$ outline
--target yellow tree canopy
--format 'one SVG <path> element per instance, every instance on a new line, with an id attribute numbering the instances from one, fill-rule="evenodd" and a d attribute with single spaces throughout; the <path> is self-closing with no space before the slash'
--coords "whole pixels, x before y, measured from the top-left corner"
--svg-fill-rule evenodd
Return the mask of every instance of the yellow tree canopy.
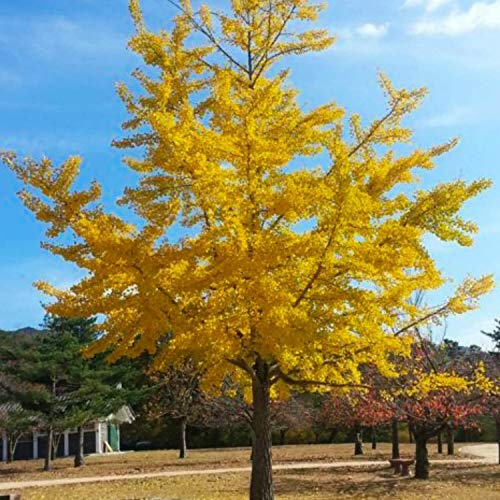
<path id="1" fill-rule="evenodd" d="M 228 10 L 215 12 L 205 5 L 196 10 L 186 1 L 180 5 L 171 30 L 154 33 L 147 28 L 137 0 L 129 2 L 136 29 L 129 45 L 152 70 L 134 72 L 144 91 L 137 96 L 122 83 L 117 90 L 132 118 L 123 126 L 131 134 L 115 146 L 144 150 L 142 158 L 126 158 L 125 165 L 141 176 L 137 185 L 128 187 L 119 201 L 137 214 L 128 221 L 106 210 L 98 203 L 102 192 L 97 182 L 84 192 L 74 188 L 81 160 L 74 156 L 57 167 L 48 160 L 20 160 L 8 152 L 3 159 L 26 185 L 21 198 L 40 220 L 48 224 L 46 248 L 87 271 L 87 276 L 68 290 L 58 290 L 42 282 L 38 287 L 56 298 L 47 310 L 64 316 L 100 316 L 103 335 L 91 352 L 113 349 L 113 357 L 138 355 L 145 350 L 156 354 L 157 369 L 190 356 L 207 372 L 207 384 L 218 385 L 227 374 L 240 381 L 250 374 L 257 359 L 267 362 L 272 383 L 360 384 L 360 365 L 374 364 L 385 376 L 398 372 L 388 360 L 392 355 L 409 354 L 409 342 L 405 334 L 414 324 L 475 308 L 478 298 L 492 286 L 492 277 L 467 278 L 452 297 L 436 308 L 417 306 L 409 300 L 416 290 L 436 290 L 446 282 L 423 243 L 427 234 L 468 247 L 476 227 L 458 215 L 463 203 L 489 186 L 489 180 L 454 181 L 423 189 L 416 172 L 433 170 L 437 158 L 455 146 L 456 140 L 436 147 L 397 154 L 397 145 L 410 143 L 413 133 L 401 122 L 422 100 L 427 90 L 396 89 L 384 74 L 379 81 L 388 101 L 386 115 L 366 125 L 358 115 L 348 116 L 334 101 L 308 110 L 298 104 L 298 92 L 289 82 L 289 70 L 283 70 L 285 57 L 325 49 L 334 41 L 326 31 L 300 28 L 315 21 L 323 7 L 306 0 L 233 0 Z M 184 236 L 179 240 L 174 233 L 180 229 Z"/>

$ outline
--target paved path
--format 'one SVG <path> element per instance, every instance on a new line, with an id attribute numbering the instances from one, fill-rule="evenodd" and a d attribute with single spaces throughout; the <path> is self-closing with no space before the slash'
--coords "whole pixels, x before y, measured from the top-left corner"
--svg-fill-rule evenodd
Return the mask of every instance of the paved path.
<path id="1" fill-rule="evenodd" d="M 498 464 L 498 445 L 494 443 L 489 443 L 485 444 L 475 445 L 470 445 L 459 448 L 464 454 L 481 457 L 485 462 Z"/>
<path id="2" fill-rule="evenodd" d="M 175 470 L 158 472 L 103 476 L 36 480 L 17 482 L 0 482 L 0 491 L 11 491 L 25 488 L 67 485 L 89 483 L 159 478 L 199 475 L 217 475 L 221 474 L 251 472 L 251 467 L 243 467 L 208 469 Z M 303 462 L 284 464 L 277 464 L 273 466 L 273 470 L 331 469 L 342 468 L 383 466 L 387 467 L 386 462 L 382 460 L 374 461 L 359 460 L 355 461 L 321 462 Z M 430 461 L 433 463 L 445 464 L 460 463 L 489 463 L 496 462 L 496 445 L 479 445 L 475 446 L 466 446 L 460 450 L 464 452 L 481 458 L 475 459 L 465 459 L 461 460 L 447 459 Z M 491 453 L 495 453 L 495 461 Z"/>

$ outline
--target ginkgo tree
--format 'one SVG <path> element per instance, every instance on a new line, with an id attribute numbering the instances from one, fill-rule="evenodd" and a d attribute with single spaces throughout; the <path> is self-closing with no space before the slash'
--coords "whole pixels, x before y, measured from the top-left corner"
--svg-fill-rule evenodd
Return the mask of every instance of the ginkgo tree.
<path id="1" fill-rule="evenodd" d="M 129 44 L 149 68 L 133 72 L 142 89 L 137 95 L 124 84 L 117 85 L 119 94 L 131 116 L 123 127 L 130 135 L 114 144 L 120 148 L 137 148 L 143 154 L 125 158 L 125 166 L 139 174 L 139 183 L 127 187 L 118 202 L 136 212 L 129 219 L 105 210 L 99 202 L 102 189 L 97 182 L 81 192 L 74 188 L 82 160 L 75 156 L 56 166 L 49 160 L 18 159 L 14 153 L 4 153 L 3 160 L 26 185 L 21 198 L 38 219 L 48 224 L 46 248 L 87 271 L 86 277 L 66 291 L 39 282 L 38 287 L 56 299 L 47 309 L 58 315 L 102 318 L 102 336 L 88 354 L 113 349 L 112 359 L 154 352 L 156 371 L 191 358 L 203 373 L 205 390 L 216 390 L 228 376 L 242 387 L 252 404 L 253 458 L 250 492 L 251 500 L 272 500 L 270 407 L 272 398 L 284 396 L 290 388 L 364 387 L 361 366 L 371 365 L 384 376 L 396 376 L 397 368 L 388 359 L 410 353 L 409 330 L 418 323 L 469 310 L 492 285 L 491 277 L 467 278 L 444 303 L 433 308 L 416 306 L 408 300 L 415 290 L 436 290 L 446 282 L 424 245 L 426 235 L 468 246 L 477 227 L 458 215 L 463 203 L 489 186 L 489 180 L 447 182 L 429 188 L 419 187 L 416 172 L 433 170 L 436 158 L 454 148 L 456 141 L 428 149 L 399 150 L 398 145 L 411 142 L 412 133 L 401 121 L 421 103 L 427 90 L 396 89 L 384 74 L 379 79 L 389 105 L 383 117 L 365 125 L 359 115 L 348 116 L 334 101 L 309 110 L 298 103 L 299 92 L 291 85 L 285 58 L 328 48 L 335 41 L 326 30 L 312 28 L 324 6 L 305 0 L 233 0 L 224 10 L 173 3 L 176 12 L 171 29 L 155 33 L 148 29 L 138 0 L 131 0 L 130 9 L 136 31 Z M 168 332 L 168 342 L 159 340 Z"/>

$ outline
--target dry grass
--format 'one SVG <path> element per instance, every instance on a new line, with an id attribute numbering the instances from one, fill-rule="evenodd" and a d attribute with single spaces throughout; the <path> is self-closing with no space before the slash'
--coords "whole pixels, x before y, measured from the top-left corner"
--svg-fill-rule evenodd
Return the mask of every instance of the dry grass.
<path id="1" fill-rule="evenodd" d="M 403 500 L 426 500 L 448 498 L 456 500 L 469 500 L 474 497 L 483 500 L 495 500 L 500 498 L 499 468 L 493 466 L 462 464 L 451 466 L 437 466 L 433 468 L 433 478 L 429 481 L 420 481 L 409 478 L 394 477 L 385 467 L 366 467 L 354 470 L 326 470 L 280 471 L 275 474 L 276 500 L 326 500 L 350 498 L 361 499 L 389 498 Z M 248 474 L 239 473 L 216 476 L 179 477 L 164 479 L 119 481 L 108 483 L 42 488 L 22 491 L 23 500 L 121 500 L 144 499 L 181 500 L 247 500 Z"/>
<path id="2" fill-rule="evenodd" d="M 218 449 L 192 450 L 184 461 L 177 458 L 177 452 L 173 450 L 142 452 L 131 452 L 120 454 L 93 456 L 87 457 L 87 466 L 82 469 L 73 469 L 73 458 L 59 459 L 54 462 L 54 470 L 48 474 L 42 471 L 43 464 L 42 460 L 22 461 L 17 461 L 11 464 L 0 463 L 0 482 L 19 481 L 73 477 L 115 475 L 183 469 L 199 469 L 249 466 L 250 448 L 233 448 L 231 449 Z M 273 448 L 274 463 L 313 462 L 330 462 L 340 460 L 353 460 L 353 444 L 335 444 L 332 445 L 277 446 Z M 390 445 L 386 443 L 381 443 L 376 451 L 372 451 L 369 446 L 365 446 L 365 454 L 361 457 L 356 457 L 356 460 L 386 460 L 390 455 Z M 413 445 L 401 444 L 401 451 L 403 455 L 413 455 L 414 449 Z M 432 458 L 439 458 L 438 454 L 433 454 L 436 447 L 432 444 L 429 448 Z"/>

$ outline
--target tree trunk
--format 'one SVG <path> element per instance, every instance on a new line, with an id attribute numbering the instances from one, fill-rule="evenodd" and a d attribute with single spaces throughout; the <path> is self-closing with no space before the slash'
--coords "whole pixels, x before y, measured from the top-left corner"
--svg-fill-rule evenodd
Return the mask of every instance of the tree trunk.
<path id="1" fill-rule="evenodd" d="M 392 459 L 396 459 L 400 458 L 399 441 L 398 426 L 398 421 L 397 419 L 393 419 L 391 423 L 391 431 L 392 453 Z"/>
<path id="2" fill-rule="evenodd" d="M 62 433 L 58 432 L 59 433 L 54 433 L 52 447 L 52 460 L 55 460 L 57 457 L 57 453 L 59 445 L 62 435 Z"/>
<path id="3" fill-rule="evenodd" d="M 411 444 L 413 444 L 414 440 L 414 438 L 413 440 L 414 435 L 412 427 L 413 426 L 409 423 L 408 422 L 408 426 L 409 442 Z"/>
<path id="4" fill-rule="evenodd" d="M 354 455 L 363 455 L 363 442 L 362 429 L 360 426 L 356 426 L 355 431 L 355 446 Z"/>
<path id="5" fill-rule="evenodd" d="M 372 426 L 371 429 L 371 444 L 372 450 L 376 450 L 377 448 L 377 431 L 375 426 Z"/>
<path id="6" fill-rule="evenodd" d="M 44 467 L 44 471 L 51 471 L 52 469 L 52 459 L 53 439 L 53 435 L 54 433 L 52 428 L 48 428 L 47 439 L 47 447 L 45 456 Z"/>
<path id="7" fill-rule="evenodd" d="M 179 458 L 181 459 L 186 458 L 187 454 L 186 434 L 187 422 L 187 417 L 182 417 L 179 423 L 180 427 L 179 432 L 180 430 L 179 437 Z"/>
<path id="8" fill-rule="evenodd" d="M 9 436 L 7 438 L 7 463 L 11 463 L 14 459 L 15 453 L 19 439 L 19 437 L 15 437 Z"/>
<path id="9" fill-rule="evenodd" d="M 338 433 L 338 429 L 336 428 L 335 428 L 330 431 L 330 435 L 329 442 L 332 443 L 334 442 L 335 438 Z"/>
<path id="10" fill-rule="evenodd" d="M 446 430 L 447 446 L 447 455 L 454 455 L 454 432 L 451 426 L 447 426 Z"/>
<path id="11" fill-rule="evenodd" d="M 84 448 L 84 426 L 79 426 L 77 430 L 78 435 L 77 440 L 77 448 L 76 453 L 74 459 L 74 466 L 78 468 L 78 467 L 82 467 L 85 465 Z"/>
<path id="12" fill-rule="evenodd" d="M 443 451 L 442 432 L 440 430 L 439 433 L 437 435 L 437 450 L 438 454 L 442 454 L 443 452 Z"/>
<path id="13" fill-rule="evenodd" d="M 288 429 L 280 429 L 280 443 L 281 445 L 285 445 L 285 441 L 287 430 Z"/>
<path id="14" fill-rule="evenodd" d="M 272 448 L 271 431 L 270 402 L 270 391 L 271 385 L 268 365 L 262 359 L 258 358 L 254 366 L 254 374 L 252 382 L 253 405 L 252 426 L 254 439 L 252 450 L 252 465 L 250 491 L 250 500 L 274 500 L 272 473 Z"/>
<path id="15" fill-rule="evenodd" d="M 427 445 L 427 439 L 419 436 L 415 436 L 416 446 L 416 453 L 415 474 L 415 478 L 420 479 L 429 479 L 429 465 Z"/>

